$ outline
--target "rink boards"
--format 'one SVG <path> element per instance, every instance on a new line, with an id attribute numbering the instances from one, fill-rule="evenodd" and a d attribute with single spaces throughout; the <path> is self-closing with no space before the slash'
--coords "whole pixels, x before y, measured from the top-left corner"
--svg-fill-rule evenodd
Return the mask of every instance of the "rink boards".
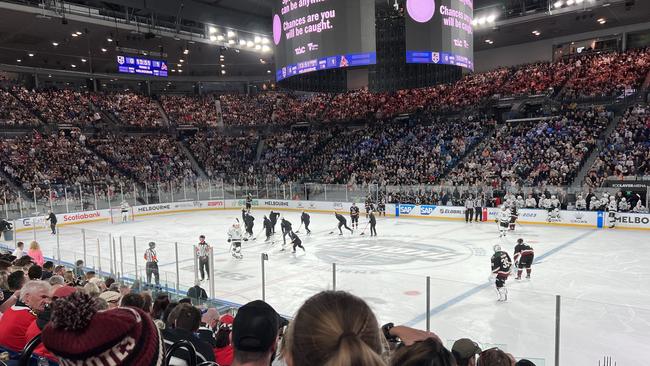
<path id="1" fill-rule="evenodd" d="M 548 211 L 540 209 L 520 209 L 518 223 L 523 224 L 531 224 L 596 228 L 607 228 L 609 224 L 607 213 L 600 211 L 560 211 L 560 218 L 548 220 Z M 222 200 L 189 201 L 133 206 L 133 217 L 200 211 L 219 210 L 241 210 L 245 204 L 245 200 L 241 199 Z M 465 220 L 465 208 L 456 206 L 421 205 L 405 204 L 386 204 L 386 215 L 398 217 L 411 218 L 445 220 Z M 301 211 L 320 213 L 331 213 L 336 212 L 349 213 L 350 202 L 334 202 L 264 199 L 253 199 L 252 208 L 256 210 Z M 81 212 L 57 214 L 58 225 L 66 225 L 105 221 L 111 221 L 111 211 L 106 209 Z M 616 229 L 627 229 L 650 230 L 650 214 L 617 213 L 617 222 Z M 37 216 L 13 220 L 17 231 L 40 229 L 49 226 L 49 222 L 45 221 L 45 216 Z M 481 219 L 488 224 L 495 221 L 500 210 L 496 208 L 482 208 Z M 363 213 L 365 207 L 359 207 Z"/>

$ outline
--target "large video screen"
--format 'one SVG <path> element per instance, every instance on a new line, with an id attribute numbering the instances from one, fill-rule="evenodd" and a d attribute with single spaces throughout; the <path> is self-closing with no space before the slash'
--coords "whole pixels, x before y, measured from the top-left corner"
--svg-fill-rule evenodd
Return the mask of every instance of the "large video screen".
<path id="1" fill-rule="evenodd" d="M 473 0 L 406 0 L 406 57 L 407 63 L 428 63 L 454 65 L 474 70 L 473 55 Z"/>
<path id="2" fill-rule="evenodd" d="M 122 73 L 135 74 L 156 76 L 163 77 L 168 77 L 168 67 L 166 61 L 156 60 L 127 56 L 117 55 L 118 72 Z"/>
<path id="3" fill-rule="evenodd" d="M 276 78 L 278 81 L 296 75 L 319 70 L 376 64 L 375 23 L 375 0 L 277 0 L 274 7 L 273 24 L 273 40 L 275 47 Z"/>

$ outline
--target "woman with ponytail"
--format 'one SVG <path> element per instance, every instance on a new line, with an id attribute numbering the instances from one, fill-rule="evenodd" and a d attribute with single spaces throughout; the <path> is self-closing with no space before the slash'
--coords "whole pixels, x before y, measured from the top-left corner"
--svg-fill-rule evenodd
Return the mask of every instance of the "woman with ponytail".
<path id="1" fill-rule="evenodd" d="M 383 337 L 375 316 L 369 306 L 361 299 L 348 293 L 340 291 L 324 291 L 307 300 L 298 311 L 294 320 L 290 325 L 284 343 L 283 355 L 288 366 L 387 366 L 382 358 L 383 344 Z"/>

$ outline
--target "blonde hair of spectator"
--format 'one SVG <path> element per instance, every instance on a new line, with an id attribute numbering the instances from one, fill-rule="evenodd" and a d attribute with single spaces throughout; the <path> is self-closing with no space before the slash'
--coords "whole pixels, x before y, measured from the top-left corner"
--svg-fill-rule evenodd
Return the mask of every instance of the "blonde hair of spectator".
<path id="1" fill-rule="evenodd" d="M 306 301 L 298 311 L 294 320 L 290 325 L 282 354 L 288 366 L 349 366 L 353 365 L 376 366 L 382 366 L 386 365 L 381 355 L 383 350 L 382 337 L 376 317 L 368 305 L 361 299 L 349 293 L 340 291 L 325 291 L 315 295 Z"/>
<path id="2" fill-rule="evenodd" d="M 32 241 L 30 244 L 30 245 L 29 249 L 36 250 L 40 250 L 40 247 L 37 241 Z"/>

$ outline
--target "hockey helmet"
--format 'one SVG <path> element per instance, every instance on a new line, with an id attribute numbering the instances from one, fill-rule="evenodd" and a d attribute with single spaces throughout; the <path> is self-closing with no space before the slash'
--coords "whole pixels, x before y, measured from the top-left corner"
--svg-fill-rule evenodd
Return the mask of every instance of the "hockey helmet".
<path id="1" fill-rule="evenodd" d="M 500 252 L 501 250 L 501 246 L 498 244 L 496 244 L 493 246 L 494 252 Z"/>
<path id="2" fill-rule="evenodd" d="M 610 202 L 615 201 L 615 197 L 614 196 L 610 196 L 609 198 Z"/>
<path id="3" fill-rule="evenodd" d="M 153 249 L 154 247 L 155 249 L 155 244 L 156 246 L 155 242 L 151 241 L 153 242 L 150 242 L 148 243 L 149 247 Z"/>
<path id="4" fill-rule="evenodd" d="M 521 200 L 522 199 L 524 198 L 520 195 L 516 197 L 518 198 L 517 199 Z"/>
<path id="5" fill-rule="evenodd" d="M 552 200 L 556 199 L 556 196 L 554 195 L 552 195 L 551 198 L 552 199 L 554 199 Z"/>
<path id="6" fill-rule="evenodd" d="M 519 238 L 517 241 L 518 244 L 522 244 L 524 242 L 523 238 Z"/>
<path id="7" fill-rule="evenodd" d="M 578 194 L 577 197 L 578 199 L 582 199 L 582 195 L 580 194 Z"/>
<path id="8" fill-rule="evenodd" d="M 623 196 L 623 198 L 621 198 L 621 202 L 626 202 L 626 200 Z"/>
<path id="9" fill-rule="evenodd" d="M 239 219 L 236 218 L 233 224 L 233 227 L 238 228 L 240 227 L 240 224 Z"/>

